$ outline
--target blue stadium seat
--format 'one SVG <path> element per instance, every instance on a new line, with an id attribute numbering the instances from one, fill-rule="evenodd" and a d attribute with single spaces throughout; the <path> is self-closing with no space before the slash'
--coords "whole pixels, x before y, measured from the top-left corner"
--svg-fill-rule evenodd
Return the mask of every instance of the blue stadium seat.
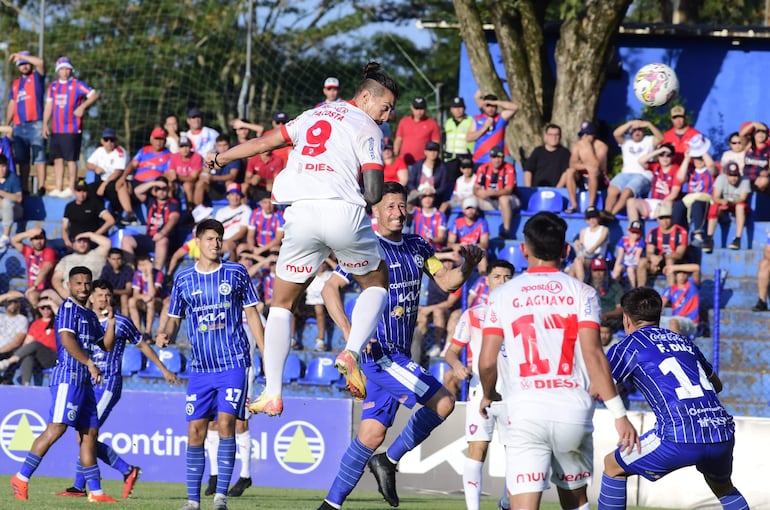
<path id="1" fill-rule="evenodd" d="M 139 372 L 143 369 L 144 361 L 144 356 L 140 349 L 133 345 L 126 345 L 122 360 L 121 371 L 122 376 L 127 377 L 131 376 Z"/>
<path id="2" fill-rule="evenodd" d="M 300 358 L 296 355 L 289 352 L 284 369 L 282 381 L 285 384 L 289 384 L 301 378 L 303 374 L 303 364 Z"/>
<path id="3" fill-rule="evenodd" d="M 450 365 L 442 359 L 437 359 L 430 362 L 429 371 L 438 381 L 443 383 L 444 378 L 444 374 L 452 370 Z"/>
<path id="4" fill-rule="evenodd" d="M 260 353 L 258 351 L 254 353 L 253 359 L 253 363 L 255 380 L 259 380 L 261 376 L 263 376 L 262 358 Z"/>
<path id="5" fill-rule="evenodd" d="M 298 380 L 299 384 L 319 386 L 328 386 L 336 382 L 340 379 L 341 375 L 334 366 L 335 359 L 330 356 L 320 356 L 311 359 L 307 366 L 305 376 Z"/>
<path id="6" fill-rule="evenodd" d="M 352 312 L 354 307 L 357 300 L 357 295 L 356 297 L 348 300 L 344 303 L 344 310 L 348 320 L 352 320 Z"/>
<path id="7" fill-rule="evenodd" d="M 181 353 L 175 348 L 171 347 L 163 348 L 159 348 L 153 345 L 153 349 L 164 364 L 168 370 L 176 374 L 182 373 L 183 365 L 183 361 Z M 160 370 L 154 363 L 148 362 L 146 368 L 138 372 L 138 375 L 145 378 L 163 378 L 163 374 Z"/>
<path id="8" fill-rule="evenodd" d="M 505 260 L 513 264 L 516 271 L 521 272 L 527 269 L 528 265 L 528 261 L 521 251 L 520 244 L 506 244 L 497 254 L 497 258 Z"/>
<path id="9" fill-rule="evenodd" d="M 547 189 L 539 189 L 533 193 L 528 202 L 527 209 L 521 212 L 522 215 L 532 215 L 542 211 L 548 211 L 557 213 L 561 213 L 564 208 L 564 196 L 558 191 L 546 188 Z"/>
<path id="10" fill-rule="evenodd" d="M 583 214 L 589 206 L 589 193 L 587 190 L 579 191 L 578 198 L 578 210 Z M 595 205 L 597 209 L 601 211 L 604 205 L 603 203 L 604 195 L 601 190 L 597 192 L 597 197 Z"/>

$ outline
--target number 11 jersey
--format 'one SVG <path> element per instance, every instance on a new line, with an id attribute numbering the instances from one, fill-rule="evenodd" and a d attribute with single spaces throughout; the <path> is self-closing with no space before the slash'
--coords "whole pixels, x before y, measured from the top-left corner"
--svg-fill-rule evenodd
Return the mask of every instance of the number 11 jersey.
<path id="1" fill-rule="evenodd" d="M 578 333 L 582 328 L 600 329 L 600 307 L 595 289 L 555 269 L 539 267 L 528 271 L 496 289 L 489 297 L 489 309 L 483 333 L 503 336 L 504 359 L 507 364 L 507 386 L 503 391 L 511 423 L 520 418 L 534 420 L 541 419 L 558 422 L 591 425 L 595 403 L 589 393 L 590 381 L 581 350 Z"/>

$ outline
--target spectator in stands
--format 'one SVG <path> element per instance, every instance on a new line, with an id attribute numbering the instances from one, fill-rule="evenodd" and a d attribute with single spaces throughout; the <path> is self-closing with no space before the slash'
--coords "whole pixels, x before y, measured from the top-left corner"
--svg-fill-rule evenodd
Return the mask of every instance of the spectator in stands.
<path id="1" fill-rule="evenodd" d="M 670 109 L 670 115 L 672 127 L 663 134 L 663 143 L 671 144 L 674 149 L 673 163 L 677 165 L 681 164 L 685 153 L 688 148 L 689 140 L 700 133 L 697 129 L 688 125 L 684 106 L 676 105 Z"/>
<path id="2" fill-rule="evenodd" d="M 202 117 L 202 113 L 200 109 L 193 107 L 188 112 L 186 120 L 189 130 L 183 133 L 192 143 L 193 150 L 205 159 L 206 154 L 215 150 L 216 143 L 219 136 L 219 132 L 209 127 L 203 125 Z"/>
<path id="3" fill-rule="evenodd" d="M 269 196 L 261 199 L 258 207 L 251 212 L 248 222 L 248 230 L 246 238 L 246 244 L 248 251 L 258 257 L 266 257 L 270 252 L 279 250 L 284 235 L 283 226 L 285 222 L 282 211 L 276 209 Z"/>
<path id="4" fill-rule="evenodd" d="M 736 235 L 727 248 L 738 251 L 741 247 L 741 239 L 749 209 L 748 201 L 751 194 L 751 186 L 748 177 L 741 177 L 738 163 L 729 160 L 724 168 L 724 172 L 717 177 L 713 186 L 712 202 L 708 211 L 708 220 L 707 235 L 703 245 L 703 252 L 710 253 L 713 249 L 713 236 L 718 222 L 722 219 L 726 220 L 725 223 L 729 223 L 729 217 L 732 212 L 735 216 L 735 223 Z"/>
<path id="5" fill-rule="evenodd" d="M 187 241 L 174 252 L 168 266 L 167 277 L 173 277 L 178 266 L 184 257 L 188 257 L 195 262 L 200 258 L 200 250 L 196 235 L 190 235 Z M 193 221 L 196 226 L 204 220 L 210 218 L 213 212 L 213 208 L 203 205 L 199 205 L 192 211 Z"/>
<path id="6" fill-rule="evenodd" d="M 671 306 L 671 316 L 661 316 L 660 327 L 669 329 L 684 336 L 691 337 L 696 334 L 699 320 L 699 290 L 701 279 L 700 265 L 693 263 L 686 264 L 675 264 L 665 267 L 663 271 L 667 276 L 673 277 L 674 283 L 668 286 L 661 295 L 664 309 L 669 302 Z"/>
<path id="7" fill-rule="evenodd" d="M 80 178 L 75 185 L 75 199 L 65 206 L 62 222 L 62 239 L 69 250 L 73 250 L 73 242 L 81 233 L 92 232 L 98 235 L 108 235 L 109 230 L 116 222 L 111 213 L 105 208 L 102 200 L 90 194 L 88 185 L 84 179 Z"/>
<path id="8" fill-rule="evenodd" d="M 232 182 L 227 185 L 227 191 L 226 196 L 228 204 L 218 210 L 215 214 L 214 218 L 224 226 L 224 231 L 222 251 L 223 254 L 229 254 L 229 260 L 236 260 L 236 248 L 238 244 L 245 241 L 248 230 L 249 222 L 252 211 L 247 205 L 241 203 L 243 196 L 240 184 L 236 182 Z"/>
<path id="9" fill-rule="evenodd" d="M 638 280 L 638 268 L 645 255 L 645 242 L 642 236 L 642 221 L 631 221 L 627 230 L 627 235 L 619 239 L 616 247 L 615 262 L 612 273 L 612 279 L 619 282 L 624 272 L 627 276 L 630 288 L 635 288 L 639 285 Z"/>
<path id="10" fill-rule="evenodd" d="M 424 146 L 424 158 L 418 160 L 410 165 L 409 169 L 407 187 L 408 196 L 406 201 L 410 204 L 416 200 L 419 194 L 418 190 L 421 185 L 428 184 L 434 188 L 437 196 L 436 205 L 438 205 L 449 199 L 452 184 L 448 179 L 447 169 L 439 157 L 440 146 L 438 142 L 430 141 Z"/>
<path id="11" fill-rule="evenodd" d="M 474 195 L 478 201 L 481 211 L 500 211 L 502 222 L 499 234 L 503 239 L 514 239 L 514 233 L 511 229 L 513 216 L 521 207 L 515 180 L 515 170 L 513 165 L 504 161 L 504 153 L 502 145 L 490 149 L 488 162 L 480 164 L 476 172 L 476 182 L 474 186 Z"/>
<path id="12" fill-rule="evenodd" d="M 4 313 L 0 313 L 0 360 L 6 360 L 12 357 L 15 350 L 22 345 L 26 336 L 28 327 L 28 319 L 22 312 L 22 303 L 23 295 L 17 291 L 10 291 L 0 295 L 0 304 L 4 305 L 5 309 Z M 4 379 L 0 382 L 2 384 L 12 384 L 12 380 Z"/>
<path id="13" fill-rule="evenodd" d="M 40 301 L 37 309 L 41 317 L 33 321 L 23 339 L 21 346 L 14 350 L 11 356 L 0 362 L 0 373 L 6 372 L 0 375 L 0 381 L 8 381 L 12 384 L 14 372 L 20 367 L 21 371 L 20 381 L 22 386 L 28 386 L 32 383 L 33 372 L 53 367 L 57 363 L 56 336 L 54 325 L 55 317 L 54 303 L 50 300 L 46 299 Z M 15 322 L 22 323 L 16 319 L 12 327 L 17 327 Z"/>
<path id="14" fill-rule="evenodd" d="M 0 221 L 2 224 L 2 234 L 0 237 L 0 250 L 5 250 L 10 242 L 10 232 L 12 227 L 15 222 L 22 218 L 23 214 L 23 210 L 21 205 L 22 199 L 22 189 L 18 175 L 9 173 L 8 160 L 5 154 L 0 154 L 0 197 L 2 200 L 0 204 Z"/>
<path id="15" fill-rule="evenodd" d="M 9 126 L 0 125 L 0 155 L 4 155 L 8 161 L 8 165 L 9 173 L 16 174 L 15 167 L 13 160 L 12 140 L 8 137 L 13 134 L 13 128 Z"/>
<path id="16" fill-rule="evenodd" d="M 250 137 L 251 131 L 248 126 L 240 124 L 238 128 L 233 127 L 233 130 L 236 136 L 236 141 L 235 145 L 238 145 L 247 141 L 252 138 Z"/>
<path id="17" fill-rule="evenodd" d="M 652 173 L 643 165 L 639 161 L 640 156 L 650 153 L 661 141 L 663 136 L 656 126 L 648 121 L 632 120 L 618 126 L 613 133 L 614 138 L 621 148 L 623 165 L 620 172 L 610 181 L 604 206 L 604 210 L 600 212 L 602 219 L 609 221 L 615 221 L 615 215 L 625 208 L 627 200 L 636 197 L 644 198 L 648 195 L 651 185 Z M 653 135 L 645 135 L 645 129 L 649 130 Z"/>
<path id="18" fill-rule="evenodd" d="M 607 161 L 608 149 L 607 144 L 597 138 L 598 130 L 592 121 L 582 121 L 578 135 L 579 139 L 572 146 L 571 151 L 570 164 L 566 174 L 566 187 L 568 192 L 569 206 L 564 212 L 571 215 L 577 211 L 577 188 L 587 180 L 587 187 L 589 195 L 588 206 L 596 207 L 599 188 L 607 187 Z"/>
<path id="19" fill-rule="evenodd" d="M 758 312 L 767 311 L 768 309 L 767 301 L 768 291 L 768 286 L 770 286 L 770 231 L 767 231 L 765 244 L 763 250 L 763 255 L 759 263 L 757 271 L 757 284 L 758 300 L 752 309 L 752 311 Z"/>
<path id="20" fill-rule="evenodd" d="M 441 205 L 440 209 L 446 214 L 452 209 L 457 208 L 461 208 L 463 201 L 467 198 L 474 197 L 474 188 L 476 181 L 473 162 L 471 159 L 463 159 L 460 163 L 460 168 L 461 174 L 455 181 L 453 191 L 449 201 L 445 202 Z"/>
<path id="21" fill-rule="evenodd" d="M 607 321 L 613 324 L 615 330 L 619 329 L 622 315 L 622 309 L 620 305 L 620 300 L 624 293 L 622 286 L 614 280 L 608 277 L 608 271 L 606 258 L 593 258 L 590 264 L 590 274 L 589 283 L 597 292 L 601 310 L 601 321 Z"/>
<path id="22" fill-rule="evenodd" d="M 232 128 L 236 131 L 238 139 L 238 143 L 242 143 L 251 137 L 249 136 L 252 131 L 256 137 L 260 137 L 265 133 L 265 128 L 262 124 L 250 123 L 241 119 L 234 119 L 231 123 Z"/>
<path id="23" fill-rule="evenodd" d="M 666 274 L 669 285 L 673 284 L 673 274 L 662 273 L 664 268 L 684 261 L 688 244 L 688 237 L 687 232 L 682 226 L 674 224 L 672 220 L 672 206 L 667 202 L 661 202 L 658 206 L 656 214 L 658 225 L 649 231 L 645 240 L 646 248 L 646 257 L 639 262 L 638 286 L 645 286 L 649 275 Z"/>
<path id="24" fill-rule="evenodd" d="M 271 196 L 273 182 L 276 177 L 285 167 L 286 161 L 281 158 L 276 151 L 270 151 L 250 157 L 247 161 L 243 189 L 244 194 L 253 202 L 259 202 L 263 198 Z"/>
<path id="25" fill-rule="evenodd" d="M 195 188 L 195 204 L 200 204 L 206 202 L 206 197 L 210 200 L 219 200 L 226 197 L 227 191 L 227 186 L 231 183 L 236 182 L 244 167 L 242 160 L 236 160 L 227 164 L 224 168 L 217 170 L 206 167 L 201 173 Z M 225 135 L 221 135 L 216 138 L 215 148 L 215 152 L 220 153 L 227 151 L 230 147 L 229 138 Z"/>
<path id="26" fill-rule="evenodd" d="M 448 237 L 447 246 L 457 253 L 462 244 L 476 244 L 486 252 L 489 245 L 489 226 L 485 218 L 479 216 L 478 211 L 478 201 L 475 197 L 465 198 L 462 204 L 463 211 L 462 215 L 454 220 L 450 225 Z M 486 256 L 479 264 L 478 268 L 480 272 L 485 273 L 487 262 Z"/>
<path id="27" fill-rule="evenodd" d="M 490 151 L 496 147 L 505 147 L 504 135 L 506 127 L 513 116 L 518 112 L 519 106 L 511 101 L 498 99 L 496 95 L 492 94 L 482 95 L 478 89 L 474 95 L 477 105 L 482 112 L 474 117 L 474 122 L 467 133 L 466 138 L 467 142 L 474 142 L 474 146 L 472 159 L 477 166 L 484 163 L 488 163 L 490 159 Z"/>
<path id="28" fill-rule="evenodd" d="M 168 252 L 171 247 L 171 239 L 175 234 L 175 229 L 180 219 L 180 208 L 177 200 L 169 197 L 169 187 L 168 180 L 162 176 L 153 181 L 143 183 L 135 189 L 136 196 L 142 203 L 147 202 L 147 224 L 145 234 L 131 235 L 124 236 L 121 241 L 121 249 L 132 258 L 136 250 L 145 254 L 154 253 L 154 268 L 162 270 L 167 260 Z M 149 191 L 152 197 L 146 196 Z"/>
<path id="29" fill-rule="evenodd" d="M 679 197 L 682 186 L 677 177 L 679 166 L 672 163 L 673 159 L 674 149 L 671 144 L 661 144 L 657 149 L 640 157 L 639 163 L 652 171 L 651 187 L 648 198 L 638 197 L 631 198 L 627 201 L 626 208 L 629 221 L 636 221 L 647 218 L 654 219 L 658 205 L 662 202 L 667 202 L 673 209 L 673 204 Z"/>
<path id="30" fill-rule="evenodd" d="M 11 241 L 13 248 L 21 254 L 24 259 L 27 273 L 27 288 L 24 295 L 32 307 L 36 310 L 42 291 L 51 288 L 51 277 L 58 258 L 55 251 L 50 247 L 46 245 L 46 232 L 41 228 L 34 227 L 14 235 Z M 25 244 L 23 239 L 29 239 L 30 244 Z"/>
<path id="31" fill-rule="evenodd" d="M 196 152 L 192 152 L 192 142 L 185 136 L 181 136 L 178 141 L 178 152 L 170 156 L 168 168 L 164 175 L 168 180 L 170 185 L 175 191 L 181 186 L 187 204 L 194 204 L 195 195 L 194 193 L 200 174 L 203 169 L 203 158 Z"/>
<path id="32" fill-rule="evenodd" d="M 406 187 L 408 179 L 408 166 L 406 165 L 401 157 L 396 157 L 394 153 L 392 143 L 386 142 L 383 147 L 383 162 L 384 166 L 383 170 L 384 176 L 384 182 L 397 182 Z"/>
<path id="33" fill-rule="evenodd" d="M 560 126 L 552 123 L 545 126 L 543 145 L 536 147 L 524 163 L 524 186 L 529 187 L 566 187 L 566 172 L 569 167 L 571 152 L 561 144 L 562 131 Z"/>
<path id="34" fill-rule="evenodd" d="M 279 111 L 275 113 L 271 122 L 272 129 L 264 134 L 267 135 L 272 131 L 277 129 L 280 130 L 282 126 L 290 121 L 288 114 L 282 111 Z M 293 146 L 290 142 L 285 146 L 271 151 L 285 162 L 288 161 L 288 156 L 293 147 Z"/>
<path id="35" fill-rule="evenodd" d="M 599 219 L 599 211 L 594 207 L 589 207 L 585 213 L 585 219 L 588 225 L 580 230 L 579 237 L 574 243 L 574 248 L 576 252 L 576 257 L 572 267 L 571 276 L 585 282 L 586 272 L 593 260 L 599 258 L 605 260 L 609 238 L 609 229 L 605 226 L 600 224 Z"/>
<path id="36" fill-rule="evenodd" d="M 324 82 L 323 89 L 323 93 L 326 98 L 315 106 L 318 107 L 326 104 L 341 103 L 345 101 L 339 97 L 339 88 L 340 84 L 338 79 L 335 77 L 328 77 Z"/>
<path id="37" fill-rule="evenodd" d="M 117 300 L 112 306 L 125 315 L 129 314 L 128 300 L 131 296 L 133 292 L 132 281 L 133 283 L 133 271 L 132 267 L 125 263 L 123 252 L 120 248 L 110 248 L 107 257 L 107 262 L 103 267 L 100 274 L 100 279 L 107 281 L 112 285 L 112 291 L 113 299 Z"/>
<path id="38" fill-rule="evenodd" d="M 693 231 L 692 236 L 692 244 L 697 247 L 702 247 L 706 230 L 707 213 L 712 200 L 715 169 L 714 161 L 707 151 L 711 144 L 699 134 L 690 140 L 690 146 L 685 155 L 677 175 L 677 180 L 683 183 L 683 190 L 684 194 L 681 199 L 681 203 L 687 208 L 687 220 Z"/>
<path id="39" fill-rule="evenodd" d="M 413 359 L 425 365 L 426 358 L 435 358 L 441 355 L 446 337 L 449 315 L 461 305 L 462 289 L 452 292 L 446 292 L 431 278 L 428 283 L 427 301 L 425 305 L 419 306 L 417 318 L 417 329 L 415 329 L 412 349 Z M 422 354 L 423 341 L 429 330 L 431 323 L 433 327 L 433 344 Z M 442 260 L 444 270 L 448 272 L 454 269 L 455 263 L 450 257 Z M 416 355 L 419 349 L 420 357 Z"/>
<path id="40" fill-rule="evenodd" d="M 447 238 L 447 221 L 445 215 L 436 208 L 435 203 L 437 199 L 436 191 L 430 184 L 424 183 L 419 187 L 418 192 L 419 207 L 415 207 L 412 213 L 412 225 L 414 233 L 424 238 L 431 246 L 434 250 L 438 251 L 445 247 Z"/>
<path id="41" fill-rule="evenodd" d="M 752 189 L 759 191 L 766 192 L 770 189 L 770 143 L 768 143 L 768 128 L 764 123 L 758 122 L 752 122 L 744 125 L 740 131 L 739 135 L 743 137 L 751 136 L 751 141 L 745 153 L 743 175 L 749 178 L 752 185 Z"/>
<path id="42" fill-rule="evenodd" d="M 411 104 L 411 115 L 403 118 L 398 124 L 393 144 L 395 155 L 401 157 L 406 165 L 410 167 L 416 162 L 425 158 L 425 149 L 429 141 L 439 145 L 441 140 L 439 127 L 436 121 L 426 115 L 427 101 L 422 97 L 415 97 Z"/>
<path id="43" fill-rule="evenodd" d="M 63 257 L 55 266 L 51 283 L 53 289 L 58 296 L 51 296 L 54 301 L 70 297 L 69 284 L 69 271 L 78 266 L 85 266 L 94 274 L 100 274 L 107 260 L 107 256 L 112 244 L 108 237 L 92 232 L 82 232 L 75 237 L 72 243 L 72 253 Z M 44 297 L 50 293 L 46 291 L 40 297 Z M 96 244 L 95 248 L 91 249 L 91 243 Z"/>
<path id="44" fill-rule="evenodd" d="M 133 274 L 132 285 L 133 291 L 128 300 L 128 308 L 132 322 L 142 334 L 151 334 L 154 320 L 156 315 L 161 309 L 164 296 L 163 289 L 163 273 L 154 267 L 149 254 L 140 254 L 136 259 L 137 268 Z M 142 319 L 144 319 L 144 327 L 142 327 Z M 143 318 L 140 313 L 144 314 Z"/>
<path id="45" fill-rule="evenodd" d="M 96 175 L 96 197 L 105 197 L 109 200 L 112 214 L 126 224 L 135 222 L 136 218 L 133 212 L 129 189 L 125 179 L 120 179 L 128 163 L 128 152 L 121 146 L 117 144 L 117 135 L 115 130 L 111 128 L 105 128 L 102 132 L 100 141 L 101 145 L 89 157 L 86 164 L 87 169 L 93 171 Z"/>
<path id="46" fill-rule="evenodd" d="M 9 100 L 6 111 L 5 124 L 12 126 L 13 144 L 13 157 L 23 190 L 27 190 L 30 170 L 30 162 L 34 164 L 38 183 L 38 195 L 45 194 L 46 164 L 45 141 L 43 137 L 44 89 L 44 61 L 41 57 L 32 56 L 29 51 L 20 51 L 9 55 L 9 61 L 15 64 L 21 76 L 13 81 L 8 92 Z"/>
<path id="47" fill-rule="evenodd" d="M 50 156 L 54 162 L 56 188 L 49 194 L 54 197 L 71 198 L 77 175 L 77 163 L 79 159 L 82 140 L 82 119 L 86 110 L 98 100 L 100 94 L 80 80 L 73 78 L 73 67 L 69 58 L 61 57 L 57 60 L 55 70 L 59 79 L 49 85 L 43 116 L 43 138 L 50 138 Z M 68 181 L 66 189 L 64 185 L 64 164 L 66 160 L 68 171 Z M 53 121 L 49 130 L 48 122 Z"/>
<path id="48" fill-rule="evenodd" d="M 129 164 L 120 179 L 127 180 L 132 180 L 140 184 L 152 181 L 160 177 L 168 170 L 171 153 L 165 146 L 167 134 L 164 128 L 160 127 L 155 127 L 150 134 L 150 144 L 145 146 L 137 152 Z"/>
<path id="49" fill-rule="evenodd" d="M 179 142 L 180 138 L 179 131 L 178 119 L 176 115 L 170 115 L 166 117 L 163 128 L 167 131 L 166 142 L 166 146 L 171 153 L 176 154 L 179 150 Z"/>
<path id="50" fill-rule="evenodd" d="M 444 124 L 444 135 L 445 139 L 444 150 L 444 161 L 447 168 L 448 178 L 450 182 L 454 182 L 461 175 L 460 164 L 462 160 L 471 159 L 474 143 L 467 141 L 467 134 L 474 122 L 473 118 L 466 114 L 466 106 L 463 97 L 454 97 L 450 105 L 450 110 L 451 116 L 447 118 Z"/>
<path id="51" fill-rule="evenodd" d="M 736 131 L 730 134 L 727 140 L 729 145 L 729 149 L 723 152 L 720 162 L 720 167 L 724 170 L 730 161 L 735 162 L 738 166 L 742 177 L 744 174 L 744 170 L 746 151 L 746 138 Z"/>

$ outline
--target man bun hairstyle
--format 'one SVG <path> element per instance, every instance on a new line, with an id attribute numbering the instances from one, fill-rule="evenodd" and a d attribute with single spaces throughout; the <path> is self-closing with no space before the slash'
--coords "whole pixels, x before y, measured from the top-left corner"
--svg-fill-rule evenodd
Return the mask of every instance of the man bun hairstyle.
<path id="1" fill-rule="evenodd" d="M 395 100 L 399 95 L 399 89 L 397 83 L 387 74 L 382 70 L 382 66 L 377 62 L 371 61 L 365 65 L 363 70 L 364 78 L 357 88 L 356 95 L 367 89 L 375 96 L 380 96 L 382 93 L 382 88 L 386 89 L 393 93 Z"/>

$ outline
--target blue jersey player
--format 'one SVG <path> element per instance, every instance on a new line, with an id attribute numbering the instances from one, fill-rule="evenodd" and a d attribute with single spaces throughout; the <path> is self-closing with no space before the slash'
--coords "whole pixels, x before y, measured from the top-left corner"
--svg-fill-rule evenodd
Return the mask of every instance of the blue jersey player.
<path id="1" fill-rule="evenodd" d="M 247 390 L 247 372 L 251 364 L 250 344 L 243 327 L 242 316 L 244 312 L 250 330 L 259 343 L 263 338 L 263 329 L 257 310 L 258 298 L 246 269 L 240 264 L 221 260 L 224 226 L 218 221 L 209 219 L 197 224 L 196 233 L 201 257 L 195 265 L 178 272 L 172 289 L 167 322 L 164 329 L 156 336 L 156 344 L 164 348 L 178 331 L 182 318 L 186 319 L 188 340 L 191 347 L 191 358 L 188 366 L 190 374 L 186 397 L 186 410 L 188 425 L 188 444 L 186 462 L 188 502 L 183 506 L 183 510 L 194 510 L 200 508 L 200 491 L 205 462 L 204 443 L 209 421 L 217 419 L 220 439 L 217 456 L 218 476 L 213 509 L 218 510 L 227 509 L 226 499 L 235 459 L 235 419 L 244 419 Z"/>
<path id="2" fill-rule="evenodd" d="M 720 379 L 696 345 L 686 337 L 658 326 L 662 308 L 662 299 L 654 289 L 642 287 L 631 290 L 621 300 L 624 327 L 628 336 L 611 348 L 608 357 L 614 377 L 618 382 L 628 381 L 642 393 L 656 416 L 656 426 L 641 437 L 641 450 L 628 451 L 623 444 L 606 456 L 598 505 L 599 510 L 626 509 L 626 478 L 636 474 L 653 482 L 682 467 L 695 466 L 725 510 L 749 509 L 749 505 L 731 481 L 735 426 L 732 417 L 720 403 L 717 394 L 723 388 Z"/>
<path id="3" fill-rule="evenodd" d="M 107 308 L 107 329 L 103 330 L 94 312 L 86 307 L 91 291 L 92 273 L 86 266 L 76 266 L 70 270 L 68 277 L 70 296 L 60 306 L 55 322 L 57 346 L 57 363 L 50 377 L 50 389 L 53 400 L 46 429 L 33 443 L 27 456 L 18 473 L 12 477 L 10 482 L 14 497 L 23 500 L 28 500 L 28 481 L 51 446 L 71 427 L 77 430 L 80 443 L 80 460 L 88 489 L 88 502 L 117 502 L 101 489 L 100 474 L 96 459 L 96 446 L 98 434 L 98 417 L 94 386 L 103 382 L 103 374 L 93 358 L 95 347 L 100 342 L 104 351 L 111 351 L 114 343 L 115 333 L 115 319 L 111 308 Z"/>
<path id="4" fill-rule="evenodd" d="M 338 509 L 354 488 L 368 463 L 382 494 L 391 506 L 399 506 L 395 478 L 396 465 L 402 456 L 425 440 L 454 410 L 454 396 L 437 380 L 410 357 L 412 336 L 415 328 L 422 276 L 426 274 L 447 291 L 455 291 L 465 282 L 484 255 L 483 251 L 475 245 L 462 246 L 460 253 L 464 258 L 462 266 L 448 271 L 435 256 L 433 248 L 420 236 L 402 233 L 406 218 L 406 191 L 399 183 L 387 182 L 384 186 L 383 198 L 373 208 L 378 224 L 378 240 L 389 269 L 389 294 L 387 307 L 380 319 L 369 348 L 361 355 L 362 369 L 366 377 L 366 394 L 359 431 L 342 458 L 339 472 L 320 509 Z M 338 291 L 348 283 L 348 275 L 339 268 L 324 287 L 323 296 L 330 315 L 346 335 L 350 329 Z M 373 453 L 383 442 L 388 428 L 393 424 L 399 404 L 412 408 L 417 402 L 423 406 L 412 415 L 406 426 L 386 452 L 372 457 Z"/>
<path id="5" fill-rule="evenodd" d="M 94 347 L 92 358 L 102 373 L 102 384 L 95 386 L 94 391 L 97 404 L 98 426 L 102 427 L 122 395 L 123 378 L 121 371 L 123 356 L 127 342 L 136 345 L 148 360 L 160 369 L 166 381 L 172 384 L 179 384 L 177 375 L 167 369 L 156 353 L 147 342 L 142 341 L 142 336 L 130 318 L 115 312 L 115 337 L 113 349 L 109 352 L 102 349 L 98 345 Z M 139 467 L 130 465 L 118 455 L 110 445 L 98 441 L 96 447 L 97 458 L 122 473 L 124 480 L 123 499 L 128 498 L 141 472 Z M 109 281 L 97 278 L 92 285 L 93 289 L 89 301 L 92 310 L 96 313 L 102 327 L 106 331 L 109 322 L 107 318 L 112 301 L 113 287 Z M 76 497 L 85 497 L 85 479 L 81 464 L 78 460 L 76 477 L 72 486 L 56 494 L 57 496 Z"/>

